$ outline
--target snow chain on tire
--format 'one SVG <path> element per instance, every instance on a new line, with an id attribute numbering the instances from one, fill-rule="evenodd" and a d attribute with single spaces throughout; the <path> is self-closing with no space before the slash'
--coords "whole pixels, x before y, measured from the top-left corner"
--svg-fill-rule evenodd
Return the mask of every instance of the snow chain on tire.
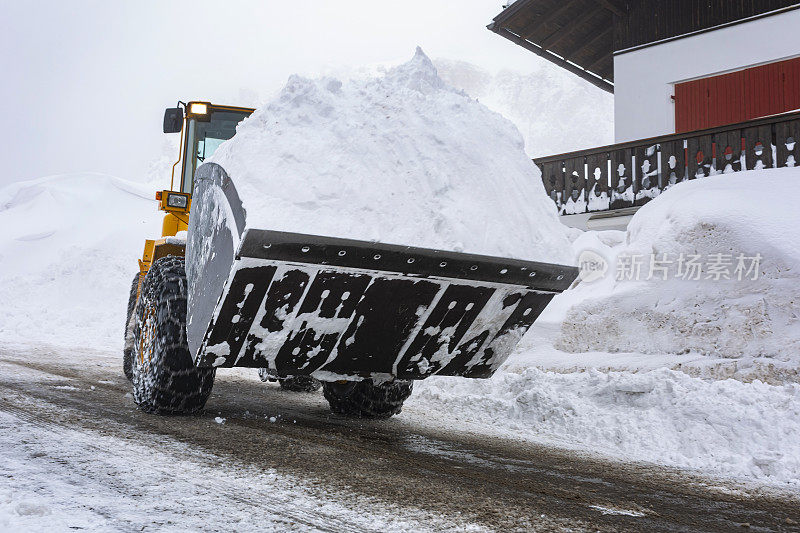
<path id="1" fill-rule="evenodd" d="M 323 382 L 323 392 L 333 412 L 344 415 L 362 418 L 387 418 L 401 412 L 403 403 L 410 395 L 412 391 L 412 381 L 398 380 L 377 385 L 371 380 L 351 381 L 343 383 L 333 382 Z"/>
<path id="2" fill-rule="evenodd" d="M 184 258 L 168 256 L 155 261 L 142 282 L 133 335 L 133 399 L 142 410 L 149 413 L 170 414 L 192 414 L 203 408 L 211 392 L 216 369 L 196 368 L 189 352 L 186 338 L 187 286 Z"/>
<path id="3" fill-rule="evenodd" d="M 125 324 L 124 337 L 123 360 L 123 371 L 126 377 L 131 382 L 133 378 L 132 373 L 133 329 L 135 321 L 132 319 L 136 305 L 141 273 L 137 273 L 134 277 L 131 284 L 127 309 L 127 315 Z"/>

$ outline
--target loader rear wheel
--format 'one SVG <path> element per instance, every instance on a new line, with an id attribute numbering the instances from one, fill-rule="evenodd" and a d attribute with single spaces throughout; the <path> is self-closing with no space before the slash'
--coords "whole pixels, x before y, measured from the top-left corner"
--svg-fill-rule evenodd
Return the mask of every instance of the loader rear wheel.
<path id="1" fill-rule="evenodd" d="M 134 277 L 131 284 L 127 309 L 127 315 L 125 324 L 124 337 L 123 360 L 123 370 L 126 377 L 129 381 L 132 381 L 132 374 L 133 328 L 134 322 L 132 319 L 137 300 L 137 295 L 141 273 L 137 273 Z"/>
<path id="2" fill-rule="evenodd" d="M 192 414 L 203 408 L 212 390 L 215 374 L 215 368 L 196 368 L 189 352 L 186 336 L 187 288 L 184 258 L 168 256 L 156 261 L 149 270 L 142 283 L 133 334 L 132 369 L 134 402 L 145 412 L 163 414 Z"/>
<path id="3" fill-rule="evenodd" d="M 281 389 L 296 392 L 314 392 L 320 389 L 322 385 L 320 381 L 310 376 L 291 376 L 293 377 L 281 378 L 280 377 L 279 382 Z"/>
<path id="4" fill-rule="evenodd" d="M 413 387 L 411 381 L 399 380 L 380 384 L 376 384 L 370 379 L 361 381 L 335 382 L 323 382 L 323 392 L 333 412 L 344 415 L 362 418 L 388 418 L 401 412 L 404 401 L 410 396 Z"/>

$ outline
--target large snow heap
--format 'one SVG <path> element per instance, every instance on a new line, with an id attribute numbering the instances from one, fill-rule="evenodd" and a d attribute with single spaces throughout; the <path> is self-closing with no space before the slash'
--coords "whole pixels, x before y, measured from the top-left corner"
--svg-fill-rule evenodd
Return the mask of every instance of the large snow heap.
<path id="1" fill-rule="evenodd" d="M 612 265 L 603 281 L 581 284 L 570 297 L 581 302 L 573 306 L 562 326 L 559 347 L 570 351 L 625 351 L 651 353 L 690 353 L 729 358 L 769 358 L 770 363 L 786 362 L 795 369 L 800 360 L 800 211 L 792 194 L 800 180 L 800 168 L 784 168 L 720 175 L 676 185 L 639 210 L 629 225 L 625 243 L 599 250 Z M 618 279 L 630 277 L 635 256 L 641 264 L 640 280 Z M 695 281 L 696 272 L 689 272 L 689 260 L 695 256 L 703 271 Z M 651 278 L 650 271 L 651 256 L 655 256 L 657 267 Z"/>
<path id="2" fill-rule="evenodd" d="M 145 239 L 160 235 L 162 217 L 157 210 L 152 187 L 97 173 L 72 173 L 13 183 L 0 189 L 0 327 L 0 343 L 60 344 L 82 349 L 121 349 L 127 299 L 131 280 L 139 270 L 137 261 Z"/>
<path id="3" fill-rule="evenodd" d="M 429 58 L 418 48 L 412 60 L 373 79 L 343 82 L 332 78 L 308 79 L 293 75 L 278 96 L 239 125 L 235 137 L 221 146 L 210 160 L 222 166 L 231 178 L 245 207 L 247 227 L 333 236 L 571 264 L 572 260 L 569 242 L 551 201 L 547 198 L 536 167 L 524 152 L 522 137 L 512 123 L 441 80 Z"/>

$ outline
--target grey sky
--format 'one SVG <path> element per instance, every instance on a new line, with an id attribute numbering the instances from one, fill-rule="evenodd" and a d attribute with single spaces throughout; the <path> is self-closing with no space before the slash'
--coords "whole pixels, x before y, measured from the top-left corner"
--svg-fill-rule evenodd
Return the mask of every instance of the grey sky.
<path id="1" fill-rule="evenodd" d="M 508 68 L 527 70 L 540 59 L 484 29 L 504 2 L 492 0 L 321 1 L 107 1 L 76 0 L 65 2 L 9 0 L 0 5 L 0 102 L 4 124 L 0 138 L 0 156 L 3 162 L 0 184 L 63 172 L 96 171 L 131 179 L 143 179 L 149 163 L 161 153 L 165 137 L 160 131 L 163 109 L 181 99 L 205 99 L 232 104 L 242 89 L 266 96 L 279 88 L 291 73 L 314 75 L 326 70 L 409 59 L 419 44 L 430 57 L 466 60 L 489 69 Z"/>

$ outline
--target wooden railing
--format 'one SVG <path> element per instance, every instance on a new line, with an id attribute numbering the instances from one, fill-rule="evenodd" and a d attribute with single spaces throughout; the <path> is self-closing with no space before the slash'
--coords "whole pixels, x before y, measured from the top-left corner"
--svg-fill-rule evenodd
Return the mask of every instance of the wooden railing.
<path id="1" fill-rule="evenodd" d="M 678 182 L 717 174 L 757 169 L 800 165 L 800 112 L 792 112 L 737 124 L 680 134 L 674 134 L 534 159 L 541 171 L 545 189 L 563 215 L 606 211 L 642 205 Z"/>

